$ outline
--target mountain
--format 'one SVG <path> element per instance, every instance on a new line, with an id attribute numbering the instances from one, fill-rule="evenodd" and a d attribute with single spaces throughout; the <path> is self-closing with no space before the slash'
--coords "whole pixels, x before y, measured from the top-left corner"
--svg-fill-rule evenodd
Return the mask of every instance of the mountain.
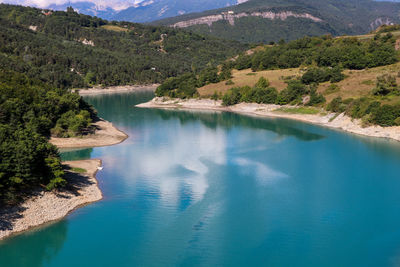
<path id="1" fill-rule="evenodd" d="M 111 7 L 105 6 L 99 6 L 92 2 L 77 2 L 75 3 L 53 4 L 50 5 L 45 8 L 47 8 L 53 10 L 63 11 L 67 10 L 67 8 L 71 6 L 75 9 L 74 10 L 80 13 L 92 16 L 96 16 L 105 19 L 112 19 L 114 15 L 118 13 L 119 12 Z"/>
<path id="2" fill-rule="evenodd" d="M 245 2 L 247 0 L 147 0 L 137 5 L 126 9 L 119 12 L 112 17 L 116 20 L 121 20 L 139 22 L 148 22 L 164 18 L 172 17 L 184 14 L 195 12 L 201 12 L 201 11 L 230 6 Z"/>
<path id="3" fill-rule="evenodd" d="M 165 18 L 172 17 L 188 13 L 197 12 L 230 6 L 245 2 L 248 0 L 143 0 L 129 1 L 119 0 L 106 2 L 95 0 L 85 0 L 78 2 L 62 0 L 52 4 L 47 4 L 43 1 L 40 1 L 41 5 L 34 5 L 35 1 L 28 1 L 6 0 L 7 3 L 17 3 L 27 5 L 33 5 L 38 7 L 61 11 L 65 11 L 68 7 L 72 6 L 77 12 L 88 15 L 95 16 L 105 19 L 110 20 L 137 22 L 148 22 Z"/>
<path id="4" fill-rule="evenodd" d="M 400 23 L 400 3 L 390 2 L 380 2 L 369 0 L 251 0 L 240 5 L 170 18 L 153 22 L 154 25 L 162 25 L 177 28 L 184 28 L 197 33 L 212 35 L 243 42 L 261 42 L 265 43 L 282 39 L 291 40 L 307 35 L 313 36 L 326 34 L 337 35 L 351 35 L 367 33 L 384 24 Z"/>

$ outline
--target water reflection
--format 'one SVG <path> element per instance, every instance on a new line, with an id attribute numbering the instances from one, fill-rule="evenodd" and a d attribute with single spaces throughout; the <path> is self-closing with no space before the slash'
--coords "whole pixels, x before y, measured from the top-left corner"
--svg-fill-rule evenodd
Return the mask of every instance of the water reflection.
<path id="1" fill-rule="evenodd" d="M 323 128 L 287 120 L 275 120 L 241 116 L 229 113 L 142 109 L 135 109 L 134 105 L 148 100 L 153 96 L 147 93 L 92 97 L 90 101 L 98 108 L 100 116 L 111 121 L 129 134 L 130 139 L 119 145 L 77 152 L 77 156 L 84 154 L 104 159 L 104 169 L 97 175 L 105 197 L 101 202 L 79 210 L 69 217 L 67 238 L 50 227 L 33 234 L 21 236 L 4 243 L 0 248 L 0 266 L 36 266 L 41 264 L 52 266 L 74 266 L 77 262 L 82 266 L 256 266 L 261 263 L 268 266 L 386 266 L 387 261 L 399 253 L 400 200 L 398 193 L 400 187 L 398 151 L 388 142 L 375 142 Z M 52 248 L 44 249 L 57 234 L 61 236 Z M 66 229 L 65 221 L 55 225 Z"/>
<path id="2" fill-rule="evenodd" d="M 195 121 L 199 121 L 208 128 L 215 129 L 218 127 L 222 127 L 226 129 L 229 129 L 236 126 L 240 126 L 246 128 L 257 129 L 261 129 L 273 132 L 282 137 L 285 136 L 289 136 L 294 137 L 303 141 L 313 141 L 322 139 L 324 136 L 301 129 L 293 126 L 293 121 L 279 119 L 279 123 L 274 119 L 246 116 L 228 112 L 200 111 L 163 110 L 156 110 L 156 113 L 165 120 L 175 119 L 178 118 L 183 125 Z"/>
<path id="3" fill-rule="evenodd" d="M 64 161 L 79 160 L 90 159 L 93 151 L 93 148 L 87 148 L 83 149 L 59 149 L 61 158 Z"/>
<path id="4" fill-rule="evenodd" d="M 263 163 L 248 159 L 244 158 L 235 158 L 233 162 L 241 167 L 241 172 L 251 177 L 254 177 L 261 186 L 266 185 L 276 181 L 282 178 L 286 178 L 289 176 L 279 171 L 273 169 Z"/>
<path id="5" fill-rule="evenodd" d="M 280 137 L 291 136 L 303 141 L 315 141 L 324 138 L 324 135 L 317 134 L 301 128 L 302 123 L 297 123 L 291 120 L 277 119 L 271 119 L 245 116 L 227 112 L 201 111 L 150 109 L 146 109 L 134 108 L 135 105 L 149 101 L 154 95 L 152 92 L 145 91 L 128 94 L 117 94 L 110 96 L 89 96 L 84 97 L 97 108 L 100 116 L 108 120 L 111 120 L 114 124 L 119 125 L 124 129 L 145 125 L 159 118 L 163 120 L 173 120 L 178 119 L 182 125 L 194 122 L 200 122 L 205 126 L 211 129 L 215 129 L 219 127 L 227 129 L 237 126 L 253 129 L 262 129 L 276 133 Z"/>
<path id="6" fill-rule="evenodd" d="M 55 224 L 54 224 L 44 229 L 37 231 L 29 232 L 18 236 L 10 240 L 4 241 L 4 243 L 7 242 L 7 246 L 2 246 L 0 242 L 1 249 L 0 250 L 0 259 L 2 259 L 0 266 L 20 266 L 39 267 L 45 265 L 45 263 L 49 261 L 56 255 L 57 255 L 62 248 L 67 236 L 68 224 L 65 220 Z M 46 231 L 46 235 L 42 235 L 41 231 Z"/>
<path id="7" fill-rule="evenodd" d="M 171 127 L 167 128 L 161 133 L 154 129 L 154 131 L 144 131 L 140 137 L 140 146 L 136 146 L 134 151 L 128 147 L 124 148 L 120 148 L 119 158 L 124 161 L 123 165 L 127 168 L 123 173 L 140 173 L 144 180 L 145 187 L 155 189 L 159 192 L 161 201 L 166 205 L 173 207 L 185 207 L 202 199 L 206 192 L 209 185 L 206 175 L 209 171 L 207 166 L 204 162 L 205 159 L 218 164 L 225 164 L 226 160 L 226 136 L 224 131 L 220 129 L 214 130 L 198 126 L 198 131 L 194 135 L 192 128 L 181 127 L 182 125 L 171 122 Z M 161 144 L 154 142 L 154 140 L 161 141 L 163 136 L 175 136 Z M 126 181 L 128 183 L 137 183 L 137 179 L 131 179 L 131 174 Z"/>

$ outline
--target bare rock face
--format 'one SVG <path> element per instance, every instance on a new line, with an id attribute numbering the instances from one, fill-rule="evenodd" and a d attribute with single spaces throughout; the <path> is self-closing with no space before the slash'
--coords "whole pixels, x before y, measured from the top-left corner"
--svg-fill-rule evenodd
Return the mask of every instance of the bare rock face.
<path id="1" fill-rule="evenodd" d="M 246 17 L 261 17 L 266 19 L 275 20 L 279 19 L 281 20 L 285 20 L 289 17 L 302 18 L 311 20 L 315 22 L 322 22 L 322 19 L 316 17 L 308 13 L 295 13 L 291 11 L 275 12 L 270 11 L 262 12 L 258 12 L 246 13 L 244 12 L 235 14 L 233 11 L 223 12 L 220 14 L 207 16 L 185 21 L 178 22 L 169 26 L 176 28 L 184 28 L 196 25 L 202 24 L 206 24 L 210 27 L 213 23 L 218 21 L 225 20 L 229 22 L 232 27 L 235 23 L 235 19 Z"/>
<path id="2" fill-rule="evenodd" d="M 95 46 L 94 42 L 92 40 L 88 40 L 85 38 L 86 39 L 81 39 L 80 42 L 85 45 L 94 46 Z"/>
<path id="3" fill-rule="evenodd" d="M 302 101 L 303 105 L 307 105 L 305 104 L 309 103 L 310 99 L 310 96 L 306 95 L 308 96 L 304 96 L 302 99 Z"/>
<path id="4" fill-rule="evenodd" d="M 392 19 L 385 17 L 381 17 L 376 19 L 370 23 L 370 29 L 373 30 L 374 30 L 383 25 L 391 25 L 395 24 L 390 20 Z"/>

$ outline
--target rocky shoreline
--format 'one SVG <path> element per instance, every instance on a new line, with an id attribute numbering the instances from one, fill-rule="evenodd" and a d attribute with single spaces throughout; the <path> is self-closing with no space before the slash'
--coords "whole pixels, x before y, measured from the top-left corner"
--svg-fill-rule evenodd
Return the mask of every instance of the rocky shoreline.
<path id="1" fill-rule="evenodd" d="M 39 189 L 32 194 L 34 195 L 18 206 L 13 206 L 0 210 L 0 240 L 13 235 L 47 223 L 62 219 L 72 211 L 79 207 L 102 199 L 102 194 L 95 177 L 98 170 L 101 165 L 101 161 L 97 159 L 65 162 L 66 170 L 66 179 L 69 185 L 64 189 L 51 192 Z M 86 173 L 80 173 L 74 172 L 75 168 L 85 169 Z"/>
<path id="2" fill-rule="evenodd" d="M 161 97 L 157 97 L 148 102 L 137 105 L 137 107 L 146 108 L 182 109 L 212 110 L 232 112 L 243 114 L 275 118 L 284 118 L 297 120 L 327 127 L 341 130 L 355 134 L 366 136 L 384 138 L 400 141 L 400 127 L 386 127 L 376 126 L 362 127 L 360 120 L 351 118 L 343 114 L 338 115 L 333 113 L 309 114 L 295 114 L 277 111 L 283 106 L 265 104 L 243 103 L 227 107 L 223 106 L 221 101 L 216 101 L 209 99 L 189 99 L 185 100 L 179 99 L 173 99 Z M 289 108 L 292 106 L 286 106 Z"/>

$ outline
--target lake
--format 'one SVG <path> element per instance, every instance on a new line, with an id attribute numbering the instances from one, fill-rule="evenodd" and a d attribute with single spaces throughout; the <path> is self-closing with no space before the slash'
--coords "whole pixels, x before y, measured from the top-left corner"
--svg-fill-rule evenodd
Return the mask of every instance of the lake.
<path id="1" fill-rule="evenodd" d="M 0 243 L 0 266 L 318 266 L 400 266 L 400 144 L 394 141 L 362 137 L 290 120 L 253 117 L 218 112 L 139 109 L 133 106 L 153 98 L 151 92 L 137 92 L 111 95 L 89 96 L 85 99 L 95 106 L 100 116 L 112 122 L 130 136 L 124 143 L 108 147 L 67 151 L 61 155 L 66 160 L 92 158 L 101 158 L 105 168 L 96 175 L 105 199 L 75 211 L 63 220 L 22 234 Z"/>

